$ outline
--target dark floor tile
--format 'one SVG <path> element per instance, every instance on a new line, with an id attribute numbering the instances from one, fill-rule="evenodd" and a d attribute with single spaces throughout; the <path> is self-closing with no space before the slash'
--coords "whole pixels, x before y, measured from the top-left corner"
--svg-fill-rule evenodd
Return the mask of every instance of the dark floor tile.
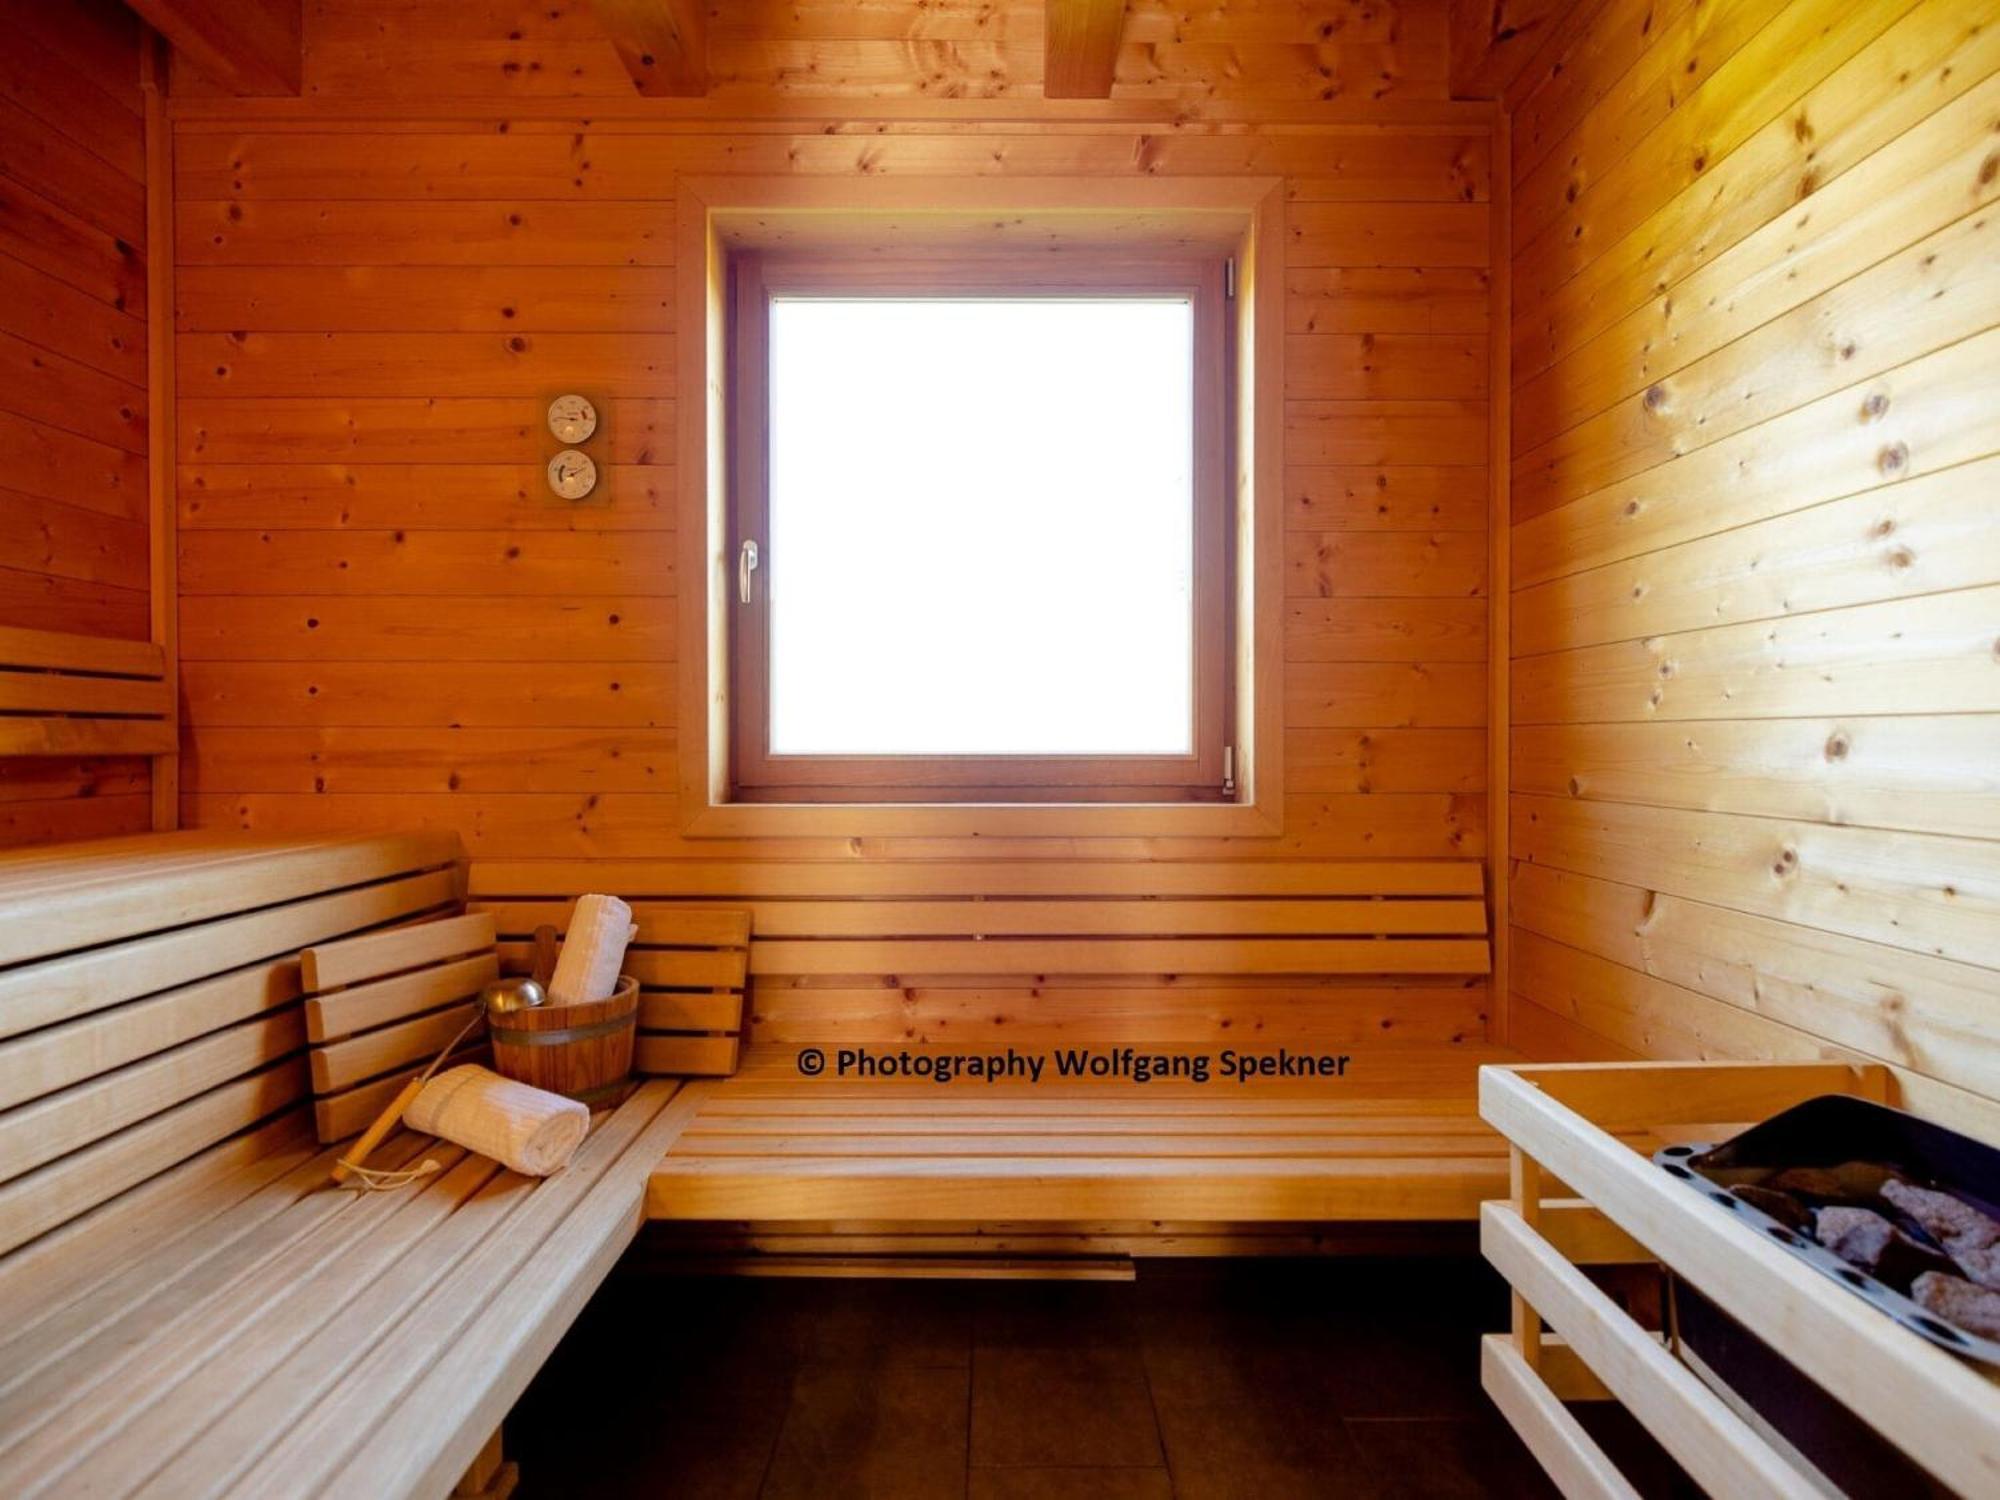
<path id="1" fill-rule="evenodd" d="M 1150 1392 L 1136 1349 L 1056 1349 L 976 1348 L 972 1371 L 972 1463 L 977 1466 L 1017 1466 L 1154 1467 L 1164 1462 Z"/>
<path id="2" fill-rule="evenodd" d="M 1361 1420 L 1347 1424 L 1364 1466 L 1384 1500 L 1552 1500 L 1559 1494 L 1504 1421 L 1497 1417 L 1459 1421 Z"/>
<path id="3" fill-rule="evenodd" d="M 1476 1327 L 1388 1324 L 1350 1330 L 1328 1346 L 1325 1359 L 1317 1364 L 1312 1376 L 1338 1415 L 1350 1418 L 1385 1418 L 1415 1420 L 1469 1419 L 1484 1416 L 1489 1408 L 1479 1382 L 1479 1347 Z"/>
<path id="4" fill-rule="evenodd" d="M 977 1346 L 1060 1349 L 1137 1348 L 1140 1340 L 1139 1299 L 1133 1283 L 1050 1281 L 987 1281 L 961 1287 L 972 1308 L 974 1341 Z"/>
<path id="5" fill-rule="evenodd" d="M 1173 1500 L 1172 1482 L 1165 1468 L 974 1468 L 971 1473 L 967 1500 Z"/>
<path id="6" fill-rule="evenodd" d="M 967 1374 L 963 1369 L 808 1365 L 800 1368 L 762 1493 L 766 1500 L 839 1500 L 839 1496 L 867 1500 L 955 1500 L 965 1494 L 967 1455 Z"/>
<path id="7" fill-rule="evenodd" d="M 970 1359 L 973 1310 L 962 1283 L 878 1281 L 835 1281 L 822 1284 L 823 1297 L 811 1316 L 800 1319 L 796 1328 L 798 1353 L 803 1361 L 818 1363 L 966 1368 Z"/>
<path id="8" fill-rule="evenodd" d="M 1312 1414 L 1303 1403 L 1278 1393 L 1268 1400 L 1189 1404 L 1159 1403 L 1158 1413 L 1178 1500 L 1216 1500 L 1241 1495 L 1263 1500 L 1373 1494 L 1349 1436 L 1339 1420 Z"/>

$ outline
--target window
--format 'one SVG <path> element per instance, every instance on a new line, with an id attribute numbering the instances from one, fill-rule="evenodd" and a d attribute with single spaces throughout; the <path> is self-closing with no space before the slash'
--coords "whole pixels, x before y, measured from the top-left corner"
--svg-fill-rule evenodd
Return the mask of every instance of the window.
<path id="1" fill-rule="evenodd" d="M 1230 683 L 1225 427 L 1228 353 L 1221 260 L 1094 260 L 1047 273 L 1004 261 L 960 258 L 906 263 L 754 253 L 734 257 L 732 519 L 738 590 L 732 622 L 733 794 L 744 801 L 1222 801 Z"/>

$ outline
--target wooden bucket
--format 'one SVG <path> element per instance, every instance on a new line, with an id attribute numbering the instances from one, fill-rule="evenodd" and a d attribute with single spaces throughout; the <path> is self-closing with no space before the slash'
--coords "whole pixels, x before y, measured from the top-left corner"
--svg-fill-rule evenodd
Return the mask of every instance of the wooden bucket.
<path id="1" fill-rule="evenodd" d="M 488 1017 L 496 1070 L 506 1077 L 596 1106 L 613 1100 L 629 1080 L 633 1064 L 639 997 L 638 980 L 622 975 L 612 996 L 602 1001 L 568 1005 L 551 1004 Z"/>

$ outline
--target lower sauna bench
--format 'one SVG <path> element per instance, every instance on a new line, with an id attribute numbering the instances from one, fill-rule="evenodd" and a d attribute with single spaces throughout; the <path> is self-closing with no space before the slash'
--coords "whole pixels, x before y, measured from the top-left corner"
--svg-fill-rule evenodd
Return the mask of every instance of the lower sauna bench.
<path id="1" fill-rule="evenodd" d="M 1483 1341 L 1484 1388 L 1570 1500 L 1635 1500 L 1637 1493 L 1567 1404 L 1615 1399 L 1708 1494 L 1719 1497 L 1813 1497 L 1842 1493 L 1752 1407 L 1719 1392 L 1698 1374 L 1699 1358 L 1603 1289 L 1614 1268 L 1672 1272 L 1840 1406 L 1842 1430 L 1854 1418 L 1953 1494 L 2000 1495 L 2000 1379 L 1920 1338 L 1790 1255 L 1749 1224 L 1701 1202 L 1648 1158 L 1659 1145 L 1724 1141 L 1747 1126 L 1820 1094 L 1849 1094 L 1896 1104 L 1891 1073 L 1882 1066 L 1840 1063 L 1643 1063 L 1499 1065 L 1481 1070 L 1480 1112 L 1510 1143 L 1511 1186 L 1481 1210 L 1481 1249 L 1514 1289 L 1512 1330 Z M 1868 1486 L 1855 1494 L 1919 1493 L 1924 1480 Z"/>
<path id="2" fill-rule="evenodd" d="M 453 834 L 268 841 L 173 833 L 0 856 L 0 1495 L 349 1496 L 501 1494 L 512 1481 L 494 1442 L 501 1419 L 638 1230 L 645 1178 L 670 1145 L 691 1105 L 671 1080 L 646 1081 L 614 1112 L 601 1114 L 573 1166 L 541 1183 L 409 1133 L 390 1138 L 370 1164 L 392 1167 L 431 1157 L 440 1169 L 414 1189 L 369 1193 L 327 1186 L 336 1155 L 313 1138 L 297 949 L 359 929 L 452 912 L 465 892 L 463 855 Z"/>
<path id="3" fill-rule="evenodd" d="M 1506 1144 L 1478 1118 L 1475 1090 L 1480 1064 L 1522 1060 L 1502 1048 L 1467 1047 L 1385 1050 L 1361 1055 L 1346 1079 L 1301 1084 L 1079 1083 L 945 1087 L 930 1083 L 841 1082 L 800 1077 L 792 1049 L 754 1048 L 734 1077 L 689 1085 L 689 1121 L 649 1180 L 646 1212 L 651 1219 L 786 1224 L 880 1221 L 904 1227 L 991 1223 L 1177 1222 L 1207 1224 L 1473 1220 L 1481 1202 L 1507 1190 Z"/>

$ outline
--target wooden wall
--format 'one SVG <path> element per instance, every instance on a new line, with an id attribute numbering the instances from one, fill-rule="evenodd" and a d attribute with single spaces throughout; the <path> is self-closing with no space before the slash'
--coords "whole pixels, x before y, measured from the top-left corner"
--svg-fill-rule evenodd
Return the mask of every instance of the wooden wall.
<path id="1" fill-rule="evenodd" d="M 519 893 L 621 888 L 621 860 L 709 862 L 840 895 L 857 863 L 954 858 L 1301 861 L 1331 858 L 1479 858 L 1485 847 L 1489 111 L 1447 102 L 1442 0 L 1241 1 L 1191 15 L 1137 2 L 1112 101 L 1044 108 L 1039 99 L 1041 2 L 729 5 L 712 34 L 713 98 L 693 104 L 637 100 L 586 7 L 308 0 L 304 99 L 271 105 L 211 101 L 177 75 L 179 501 L 188 822 L 271 830 L 435 826 L 461 832 L 483 878 Z M 1288 187 L 1286 828 L 1277 839 L 686 841 L 675 800 L 674 183 L 679 173 L 1283 175 Z M 1484 983 L 1196 988 L 1126 1019 L 1141 1040 L 1308 1034 L 1450 1041 L 1484 1035 Z M 985 983 L 974 1002 L 889 974 L 837 997 L 760 992 L 760 1034 L 1047 1033 L 1077 1014 L 1021 976 Z M 611 501 L 575 509 L 549 500 L 538 471 L 542 401 L 572 386 L 606 398 Z"/>
<path id="2" fill-rule="evenodd" d="M 138 26 L 118 0 L 0 0 L 0 255 L 0 625 L 142 639 L 148 636 L 145 143 Z M 148 765 L 144 759 L 32 759 L 0 760 L 0 846 L 134 831 L 150 827 Z"/>
<path id="3" fill-rule="evenodd" d="M 1512 122 L 1512 670 L 1513 1034 L 1522 1045 L 1665 1056 L 1805 1056 L 1840 1047 L 1897 1063 L 1914 1097 L 1943 1110 L 2000 1095 L 2000 632 L 2000 259 L 1992 203 L 2000 182 L 2000 5 L 1991 0 L 1609 0 L 1563 54 L 1541 60 Z"/>

